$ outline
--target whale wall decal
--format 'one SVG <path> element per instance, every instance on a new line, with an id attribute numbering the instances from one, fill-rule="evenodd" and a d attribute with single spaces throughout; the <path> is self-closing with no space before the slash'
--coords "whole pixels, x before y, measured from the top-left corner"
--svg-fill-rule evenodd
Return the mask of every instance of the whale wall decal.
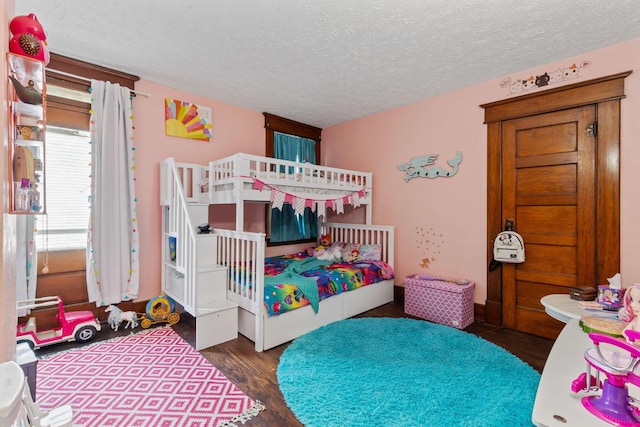
<path id="1" fill-rule="evenodd" d="M 453 168 L 450 170 L 446 170 L 439 166 L 434 164 L 439 154 L 420 156 L 410 159 L 409 163 L 404 163 L 397 166 L 398 169 L 405 172 L 404 180 L 407 182 L 412 179 L 419 177 L 426 178 L 449 177 L 454 176 L 457 172 L 462 159 L 462 154 L 459 150 L 455 157 L 447 161 L 447 164 Z"/>

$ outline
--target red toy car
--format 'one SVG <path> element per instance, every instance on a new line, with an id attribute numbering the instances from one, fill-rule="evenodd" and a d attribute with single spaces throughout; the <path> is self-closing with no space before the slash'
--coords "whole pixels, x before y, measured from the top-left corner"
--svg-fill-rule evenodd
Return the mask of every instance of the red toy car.
<path id="1" fill-rule="evenodd" d="M 23 342 L 28 343 L 32 349 L 37 349 L 41 347 L 63 342 L 71 341 L 75 341 L 83 343 L 92 340 L 101 329 L 101 325 L 91 311 L 81 311 L 65 312 L 62 300 L 59 296 L 54 296 L 18 301 L 17 309 L 48 307 L 58 305 L 58 311 L 55 321 L 59 322 L 59 326 L 52 329 L 40 330 L 36 329 L 36 317 L 30 317 L 26 323 L 17 325 L 17 331 L 16 338 L 18 344 Z"/>

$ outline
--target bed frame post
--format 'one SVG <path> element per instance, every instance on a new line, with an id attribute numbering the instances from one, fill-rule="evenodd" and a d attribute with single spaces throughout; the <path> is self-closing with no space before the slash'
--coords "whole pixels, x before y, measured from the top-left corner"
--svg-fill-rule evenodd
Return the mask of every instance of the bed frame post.
<path id="1" fill-rule="evenodd" d="M 255 289 L 254 293 L 255 297 L 255 305 L 256 309 L 255 320 L 256 333 L 255 340 L 255 351 L 260 352 L 264 351 L 265 341 L 265 318 L 266 314 L 264 304 L 264 274 L 265 262 L 264 264 L 266 246 L 265 235 L 261 233 L 260 235 L 260 239 L 255 242 L 256 251 L 253 257 L 253 261 L 255 268 L 253 275 L 255 279 L 253 285 Z"/>
<path id="2" fill-rule="evenodd" d="M 236 216 L 236 231 L 244 231 L 244 202 L 241 201 L 235 204 Z"/>
<path id="3" fill-rule="evenodd" d="M 372 173 L 368 173 L 366 178 L 366 182 L 367 190 L 366 188 L 368 199 L 368 204 L 366 205 L 365 212 L 366 218 L 365 220 L 367 225 L 372 225 L 372 220 L 373 202 L 372 197 L 373 199 L 372 184 Z"/>

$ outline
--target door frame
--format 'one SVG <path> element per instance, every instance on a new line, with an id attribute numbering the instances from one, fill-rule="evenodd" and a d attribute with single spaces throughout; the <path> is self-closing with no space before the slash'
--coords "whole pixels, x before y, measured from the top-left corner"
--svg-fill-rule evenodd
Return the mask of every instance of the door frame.
<path id="1" fill-rule="evenodd" d="M 493 258 L 493 239 L 502 230 L 504 221 L 502 217 L 502 172 L 501 168 L 502 148 L 502 122 L 508 120 L 592 104 L 596 106 L 597 135 L 596 168 L 596 260 L 595 270 L 598 283 L 606 283 L 606 279 L 619 271 L 620 265 L 620 171 L 619 165 L 620 149 L 620 100 L 625 98 L 624 89 L 624 81 L 633 71 L 627 71 L 621 73 L 494 102 L 480 105 L 485 111 L 485 122 L 487 130 L 487 267 Z M 487 296 L 485 304 L 485 322 L 502 327 L 502 268 L 497 268 L 487 272 Z"/>

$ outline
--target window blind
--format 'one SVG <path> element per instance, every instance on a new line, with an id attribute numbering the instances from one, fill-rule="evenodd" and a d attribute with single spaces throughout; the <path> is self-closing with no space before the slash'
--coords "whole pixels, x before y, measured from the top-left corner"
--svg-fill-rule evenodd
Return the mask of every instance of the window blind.
<path id="1" fill-rule="evenodd" d="M 87 229 L 89 212 L 90 180 L 90 166 L 91 158 L 89 140 L 89 132 L 47 126 L 45 156 L 46 209 L 47 215 L 40 215 L 38 221 L 37 246 L 40 251 L 46 248 L 51 251 L 78 249 L 86 248 L 87 242 Z"/>

